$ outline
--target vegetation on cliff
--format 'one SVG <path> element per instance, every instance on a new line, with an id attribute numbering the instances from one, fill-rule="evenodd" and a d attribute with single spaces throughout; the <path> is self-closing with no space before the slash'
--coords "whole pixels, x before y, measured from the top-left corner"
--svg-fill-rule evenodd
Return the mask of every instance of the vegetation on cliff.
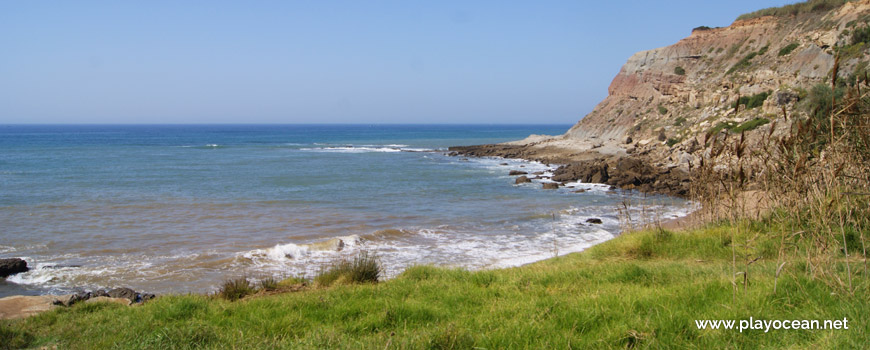
<path id="1" fill-rule="evenodd" d="M 737 20 L 746 20 L 766 16 L 794 16 L 814 12 L 818 12 L 827 11 L 841 6 L 846 3 L 855 0 L 810 0 L 808 1 L 777 7 L 773 7 L 759 10 L 738 16 Z"/>

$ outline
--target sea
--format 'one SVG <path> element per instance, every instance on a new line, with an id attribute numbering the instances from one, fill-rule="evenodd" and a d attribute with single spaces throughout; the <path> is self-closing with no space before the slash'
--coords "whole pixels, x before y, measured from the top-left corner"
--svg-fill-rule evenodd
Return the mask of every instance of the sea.
<path id="1" fill-rule="evenodd" d="M 56 294 L 122 287 L 158 294 L 214 292 L 224 280 L 245 276 L 254 281 L 262 278 L 312 277 L 331 263 L 367 252 L 376 256 L 383 268 L 383 278 L 392 278 L 411 266 L 423 264 L 476 270 L 518 266 L 585 249 L 619 235 L 626 227 L 686 215 L 693 206 L 682 199 L 612 189 L 602 184 L 572 183 L 553 191 L 541 189 L 544 178 L 517 185 L 509 170 L 526 171 L 529 177 L 549 176 L 558 165 L 508 159 L 450 156 L 448 146 L 496 143 L 521 139 L 531 134 L 563 134 L 571 125 L 0 125 L 0 256 L 25 258 L 32 270 L 0 280 L 0 297 L 17 294 Z M 601 224 L 586 223 L 591 218 L 601 219 Z"/>

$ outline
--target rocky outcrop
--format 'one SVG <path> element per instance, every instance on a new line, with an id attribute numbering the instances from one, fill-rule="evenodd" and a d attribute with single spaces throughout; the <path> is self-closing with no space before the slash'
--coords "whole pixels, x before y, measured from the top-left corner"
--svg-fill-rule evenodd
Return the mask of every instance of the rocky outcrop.
<path id="1" fill-rule="evenodd" d="M 515 180 L 515 184 L 529 183 L 532 182 L 528 177 L 524 176 L 520 176 Z"/>
<path id="2" fill-rule="evenodd" d="M 25 272 L 29 270 L 26 261 L 22 259 L 18 258 L 7 258 L 3 259 L 0 259 L 0 277 L 4 278 L 17 273 Z"/>
<path id="3" fill-rule="evenodd" d="M 602 183 L 629 190 L 636 190 L 646 193 L 663 194 L 681 197 L 688 197 L 689 183 L 689 174 L 675 167 L 669 168 L 657 168 L 638 158 L 630 157 L 624 157 L 609 162 L 605 160 L 595 160 L 576 162 L 562 166 L 554 171 L 553 180 L 562 182 L 575 181 L 590 183 Z"/>
<path id="4" fill-rule="evenodd" d="M 63 295 L 23 296 L 13 296 L 0 298 L 0 319 L 11 319 L 27 317 L 59 307 L 69 307 L 77 303 L 84 302 L 92 303 L 97 302 L 105 302 L 118 303 L 124 305 L 131 305 L 148 301 L 157 297 L 153 294 L 145 293 L 139 293 L 129 288 L 116 288 L 107 292 L 102 290 Z"/>

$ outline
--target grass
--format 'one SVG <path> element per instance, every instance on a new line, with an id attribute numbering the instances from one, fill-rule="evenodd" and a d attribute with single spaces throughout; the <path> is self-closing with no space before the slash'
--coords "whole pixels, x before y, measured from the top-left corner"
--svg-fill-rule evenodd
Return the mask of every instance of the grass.
<path id="1" fill-rule="evenodd" d="M 381 274 L 381 270 L 380 265 L 376 256 L 367 252 L 361 252 L 359 255 L 352 259 L 341 260 L 331 265 L 317 275 L 314 280 L 315 284 L 322 286 L 330 286 L 334 284 L 363 283 L 377 283 Z"/>
<path id="2" fill-rule="evenodd" d="M 744 20 L 767 16 L 773 16 L 780 17 L 793 16 L 815 12 L 827 11 L 841 6 L 847 2 L 853 1 L 855 0 L 810 0 L 808 1 L 786 5 L 785 6 L 768 8 L 745 14 L 740 15 L 736 20 Z"/>
<path id="3" fill-rule="evenodd" d="M 224 282 L 218 292 L 219 296 L 227 300 L 232 301 L 238 300 L 250 294 L 256 292 L 254 286 L 250 283 L 246 277 L 241 277 L 239 278 L 231 279 Z"/>
<path id="4" fill-rule="evenodd" d="M 860 348 L 866 344 L 868 319 L 870 315 L 870 301 L 861 292 L 853 296 L 833 294 L 826 284 L 806 277 L 799 257 L 790 260 L 779 277 L 777 294 L 773 289 L 779 240 L 769 233 L 778 230 L 762 221 L 741 224 L 747 228 L 735 236 L 732 224 L 720 224 L 685 232 L 654 230 L 626 234 L 578 254 L 568 255 L 517 268 L 477 271 L 421 266 L 411 267 L 396 278 L 376 284 L 354 284 L 308 289 L 302 292 L 247 298 L 235 302 L 199 295 L 165 296 L 135 308 L 109 304 L 81 304 L 17 321 L 0 321 L 0 344 L 17 347 L 101 348 L 160 349 L 215 348 L 357 348 L 367 349 L 562 348 L 739 348 Z M 695 319 L 749 319 L 848 319 L 853 328 L 837 331 L 760 331 L 698 330 Z M 745 288 L 732 289 L 732 250 L 735 246 L 741 254 L 761 257 L 747 269 L 751 283 Z"/>

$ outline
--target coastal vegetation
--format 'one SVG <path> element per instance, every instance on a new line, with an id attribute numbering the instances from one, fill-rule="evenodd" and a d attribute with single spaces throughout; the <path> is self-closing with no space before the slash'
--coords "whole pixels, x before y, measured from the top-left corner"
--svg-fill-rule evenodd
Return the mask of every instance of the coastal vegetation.
<path id="1" fill-rule="evenodd" d="M 814 12 L 821 12 L 830 10 L 839 7 L 846 3 L 855 0 L 810 0 L 808 1 L 777 7 L 766 8 L 738 16 L 737 20 L 745 20 L 767 16 L 774 16 L 778 17 L 793 16 Z"/>

